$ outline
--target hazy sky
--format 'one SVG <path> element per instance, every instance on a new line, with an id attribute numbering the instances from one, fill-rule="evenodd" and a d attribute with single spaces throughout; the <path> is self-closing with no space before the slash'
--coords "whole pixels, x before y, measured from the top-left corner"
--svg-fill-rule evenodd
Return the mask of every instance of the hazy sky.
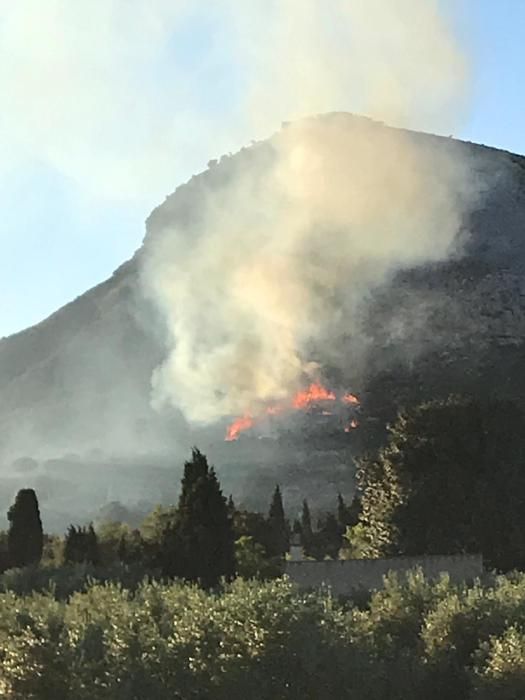
<path id="1" fill-rule="evenodd" d="M 288 104 L 275 105 L 260 119 L 246 111 L 246 96 L 265 73 L 251 47 L 272 42 L 271 13 L 259 9 L 273 6 L 273 0 L 236 0 L 258 9 L 236 21 L 234 0 L 0 0 L 0 210 L 0 337 L 33 324 L 106 277 L 141 244 L 147 214 L 190 175 L 205 168 L 208 160 L 269 134 L 288 118 Z M 442 7 L 471 67 L 466 106 L 450 128 L 457 137 L 524 153 L 525 2 L 521 0 L 441 0 Z M 319 102 L 324 110 L 360 111 L 359 99 Z M 366 73 L 366 65 L 355 68 Z"/>

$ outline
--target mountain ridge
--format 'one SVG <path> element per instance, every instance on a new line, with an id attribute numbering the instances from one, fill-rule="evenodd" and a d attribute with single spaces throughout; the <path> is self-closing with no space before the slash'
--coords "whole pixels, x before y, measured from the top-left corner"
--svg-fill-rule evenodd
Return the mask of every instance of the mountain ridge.
<path id="1" fill-rule="evenodd" d="M 157 311 L 143 292 L 140 279 L 142 259 L 161 231 L 175 223 L 192 231 L 203 193 L 222 187 L 247 168 L 262 168 L 273 156 L 273 144 L 277 134 L 218 160 L 180 186 L 148 215 L 143 245 L 107 279 L 77 297 L 34 326 L 0 340 L 0 464 L 7 475 L 15 458 L 29 456 L 41 461 L 74 452 L 78 455 L 102 454 L 131 459 L 158 453 L 180 455 L 197 439 L 211 445 L 222 436 L 223 425 L 201 434 L 191 428 L 177 409 L 156 413 L 150 402 L 152 373 L 165 356 L 165 331 Z M 522 389 L 520 356 L 525 340 L 525 285 L 521 276 L 525 266 L 525 157 L 499 149 L 436 135 L 407 132 L 426 148 L 461 149 L 490 180 L 490 187 L 472 213 L 468 227 L 471 232 L 461 256 L 418 268 L 399 271 L 394 280 L 376 290 L 362 325 L 370 350 L 358 387 L 369 399 L 371 414 L 383 415 L 381 402 L 394 411 L 399 402 L 384 391 L 389 382 L 399 383 L 401 397 L 425 397 L 434 387 L 471 389 L 489 378 L 504 377 L 502 391 L 516 395 Z M 506 358 L 491 375 L 490 365 L 502 352 Z M 337 114 L 338 119 L 356 120 L 364 118 Z M 378 123 L 373 128 L 391 130 Z M 330 120 L 331 115 L 311 119 Z"/>

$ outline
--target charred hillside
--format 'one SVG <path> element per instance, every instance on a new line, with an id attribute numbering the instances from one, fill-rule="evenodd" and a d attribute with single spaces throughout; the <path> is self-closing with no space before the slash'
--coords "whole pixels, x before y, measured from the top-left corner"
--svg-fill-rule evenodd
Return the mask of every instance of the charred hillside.
<path id="1" fill-rule="evenodd" d="M 290 474 L 288 486 L 300 489 L 301 471 L 297 468 L 302 452 L 296 445 L 309 437 L 299 430 L 295 447 L 290 449 L 290 430 L 284 430 L 277 440 L 253 450 L 240 442 L 223 444 L 226 420 L 200 430 L 191 427 L 177 407 L 151 408 L 151 375 L 165 357 L 169 338 L 159 310 L 145 293 L 141 277 L 142 262 L 157 239 L 175 226 L 191 239 L 202 225 L 202 201 L 210 192 L 217 193 L 248 171 L 253 173 L 253 183 L 262 178 L 275 157 L 275 137 L 209 163 L 209 169 L 179 187 L 147 219 L 145 245 L 107 280 L 70 303 L 39 324 L 0 341 L 0 455 L 10 497 L 20 479 L 27 482 L 28 474 L 20 475 L 12 465 L 18 457 L 35 458 L 34 479 L 48 477 L 45 461 L 66 456 L 72 466 L 61 473 L 64 494 L 90 480 L 90 472 L 81 465 L 128 459 L 147 468 L 170 455 L 179 462 L 188 446 L 197 441 L 224 470 L 227 489 L 243 477 L 245 493 L 257 487 L 257 478 L 275 480 L 274 472 L 262 469 L 270 463 Z M 371 288 L 354 324 L 311 350 L 318 363 L 323 381 L 331 388 L 356 391 L 361 398 L 362 434 L 332 456 L 324 475 L 346 473 L 334 479 L 334 490 L 351 481 L 351 453 L 381 433 L 381 427 L 400 404 L 457 390 L 508 396 L 522 402 L 525 392 L 525 158 L 488 147 L 430 135 L 406 132 L 416 145 L 432 153 L 459 152 L 479 182 L 477 199 L 460 226 L 458 246 L 443 260 L 396 269 Z M 92 509 L 113 496 L 106 484 L 85 490 Z M 396 130 L 369 121 L 366 128 L 380 138 Z M 353 128 L 356 117 L 337 114 L 338 128 Z M 126 500 L 140 500 L 142 486 L 135 480 L 136 498 L 129 492 Z M 330 120 L 330 116 L 318 119 L 319 135 Z M 335 351 L 346 363 L 331 361 Z M 318 442 L 320 454 L 330 448 Z M 249 479 L 243 464 L 253 467 Z M 50 508 L 54 497 L 50 488 Z"/>

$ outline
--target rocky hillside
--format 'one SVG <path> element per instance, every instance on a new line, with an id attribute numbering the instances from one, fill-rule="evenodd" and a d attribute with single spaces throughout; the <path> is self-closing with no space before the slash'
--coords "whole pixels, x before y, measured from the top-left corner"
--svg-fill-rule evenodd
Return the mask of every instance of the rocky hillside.
<path id="1" fill-rule="evenodd" d="M 190 231 L 199 214 L 199 203 L 207 190 L 220 187 L 248 168 L 261 168 L 273 156 L 271 139 L 209 164 L 209 169 L 178 188 L 149 216 L 144 247 L 104 282 L 57 311 L 41 323 L 15 335 L 0 340 L 0 457 L 6 479 L 25 480 L 12 465 L 20 457 L 35 457 L 40 477 L 43 461 L 66 456 L 72 462 L 111 459 L 146 460 L 152 455 L 166 454 L 187 446 L 195 439 L 181 414 L 174 410 L 159 415 L 150 405 L 150 376 L 165 354 L 163 327 L 149 301 L 142 295 L 139 274 L 141 257 L 158 233 L 175 222 Z M 487 147 L 424 134 L 412 134 L 415 141 L 445 149 L 459 149 L 489 184 L 463 228 L 466 242 L 462 253 L 446 262 L 398 273 L 391 281 L 375 290 L 358 332 L 368 345 L 367 363 L 355 380 L 363 397 L 364 410 L 372 418 L 389 416 L 399 402 L 435 393 L 464 389 L 512 395 L 520 400 L 525 394 L 525 191 L 525 158 Z M 199 437 L 208 445 L 221 438 L 222 426 Z M 105 486 L 95 493 L 101 502 L 112 497 Z M 219 446 L 216 459 L 232 462 Z M 79 467 L 72 482 L 84 478 Z M 389 128 L 378 124 L 378 131 Z"/>

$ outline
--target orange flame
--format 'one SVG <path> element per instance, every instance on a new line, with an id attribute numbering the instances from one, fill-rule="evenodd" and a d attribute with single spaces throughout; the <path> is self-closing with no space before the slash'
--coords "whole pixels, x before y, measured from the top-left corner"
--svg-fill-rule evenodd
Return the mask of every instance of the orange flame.
<path id="1" fill-rule="evenodd" d="M 351 393 L 347 393 L 341 399 L 343 403 L 351 405 L 359 405 L 360 403 L 359 398 L 355 395 Z"/>
<path id="2" fill-rule="evenodd" d="M 312 404 L 321 401 L 333 401 L 337 398 L 334 393 L 328 390 L 318 383 L 313 383 L 305 390 L 297 393 L 292 402 L 292 406 L 297 409 L 302 409 L 307 408 Z"/>
<path id="3" fill-rule="evenodd" d="M 254 426 L 255 422 L 252 416 L 246 415 L 235 420 L 227 429 L 225 440 L 228 441 L 236 441 L 239 437 L 240 433 Z"/>
<path id="4" fill-rule="evenodd" d="M 318 382 L 314 382 L 306 389 L 297 393 L 291 400 L 278 403 L 266 407 L 263 415 L 274 416 L 290 410 L 306 410 L 317 403 L 337 400 L 336 394 L 326 388 Z M 251 414 L 247 414 L 235 420 L 227 429 L 225 441 L 233 441 L 237 440 L 242 432 L 254 427 L 261 418 L 254 418 Z M 340 397 L 341 403 L 351 406 L 360 406 L 360 400 L 355 394 L 347 393 Z M 358 422 L 354 418 L 344 429 L 346 433 L 358 427 Z M 326 410 L 321 411 L 323 415 L 332 415 L 332 411 Z"/>

